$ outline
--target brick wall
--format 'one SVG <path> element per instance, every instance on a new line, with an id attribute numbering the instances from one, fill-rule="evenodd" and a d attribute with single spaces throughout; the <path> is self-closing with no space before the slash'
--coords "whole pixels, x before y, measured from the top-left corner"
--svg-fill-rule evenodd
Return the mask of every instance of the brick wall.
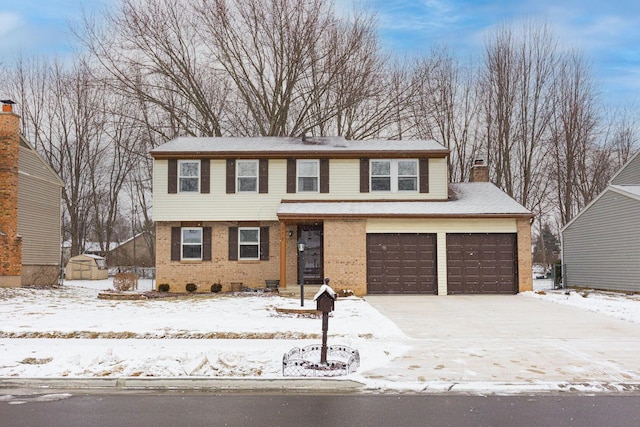
<path id="1" fill-rule="evenodd" d="M 329 277 L 331 287 L 337 291 L 344 289 L 352 290 L 357 295 L 366 295 L 366 222 L 362 220 L 324 220 L 324 269 L 325 277 Z"/>
<path id="2" fill-rule="evenodd" d="M 221 283 L 223 292 L 231 290 L 231 283 L 241 283 L 245 286 L 253 288 L 265 288 L 265 280 L 279 279 L 279 269 L 280 231 L 278 222 L 261 222 L 259 226 L 269 226 L 269 261 L 228 261 L 228 227 L 239 225 L 234 222 L 201 222 L 202 227 L 212 227 L 212 261 L 171 261 L 171 227 L 181 227 L 181 222 L 156 222 L 156 285 L 165 284 L 170 285 L 170 292 L 185 292 L 186 283 L 194 283 L 199 286 L 197 292 L 210 292 L 212 283 Z"/>
<path id="3" fill-rule="evenodd" d="M 4 233 L 0 235 L 0 286 L 20 286 L 21 282 L 22 246 L 21 239 L 17 236 L 18 218 L 18 167 L 19 145 L 19 117 L 11 111 L 11 106 L 3 105 L 3 109 L 0 115 L 0 232 Z"/>

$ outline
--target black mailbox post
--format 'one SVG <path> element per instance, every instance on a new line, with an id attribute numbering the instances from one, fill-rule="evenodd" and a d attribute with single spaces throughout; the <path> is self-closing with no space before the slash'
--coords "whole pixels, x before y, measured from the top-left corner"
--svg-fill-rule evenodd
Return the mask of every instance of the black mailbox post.
<path id="1" fill-rule="evenodd" d="M 327 343 L 328 317 L 329 313 L 333 311 L 335 306 L 335 300 L 337 299 L 337 295 L 329 285 L 329 278 L 325 278 L 325 283 L 319 290 L 314 299 L 316 303 L 318 311 L 322 312 L 322 339 L 321 358 L 320 362 L 323 364 L 327 364 Z"/>

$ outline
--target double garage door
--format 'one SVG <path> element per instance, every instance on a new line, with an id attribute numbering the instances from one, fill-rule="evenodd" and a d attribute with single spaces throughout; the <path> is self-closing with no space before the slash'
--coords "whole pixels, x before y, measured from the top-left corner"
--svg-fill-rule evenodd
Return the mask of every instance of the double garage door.
<path id="1" fill-rule="evenodd" d="M 513 294 L 517 292 L 517 245 L 516 234 L 504 234 L 464 233 L 462 234 L 447 234 L 447 286 L 448 294 Z M 367 270 L 368 294 L 437 294 L 437 255 L 435 234 L 393 234 L 367 234 Z"/>

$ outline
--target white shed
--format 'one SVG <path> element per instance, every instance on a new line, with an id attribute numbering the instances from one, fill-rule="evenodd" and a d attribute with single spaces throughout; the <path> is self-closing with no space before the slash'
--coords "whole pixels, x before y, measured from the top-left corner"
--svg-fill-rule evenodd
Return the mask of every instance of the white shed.
<path id="1" fill-rule="evenodd" d="M 105 258 L 97 255 L 87 254 L 82 254 L 70 258 L 66 267 L 65 278 L 68 280 L 98 280 L 107 279 L 108 275 L 107 264 Z"/>

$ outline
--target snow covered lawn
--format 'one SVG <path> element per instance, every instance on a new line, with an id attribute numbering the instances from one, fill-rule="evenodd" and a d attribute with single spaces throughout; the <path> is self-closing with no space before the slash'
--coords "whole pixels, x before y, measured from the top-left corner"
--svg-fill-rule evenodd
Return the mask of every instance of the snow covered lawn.
<path id="1" fill-rule="evenodd" d="M 111 280 L 101 281 L 68 281 L 59 289 L 0 289 L 0 377 L 193 376 L 230 376 L 281 377 L 283 354 L 292 348 L 321 343 L 321 319 L 297 317 L 276 312 L 276 307 L 298 307 L 300 301 L 269 294 L 232 295 L 222 294 L 206 296 L 128 301 L 103 300 L 97 298 L 99 291 L 112 287 Z M 390 321 L 361 299 L 352 297 L 339 299 L 329 321 L 329 345 L 343 344 L 359 350 L 363 355 L 361 369 L 372 369 L 407 350 L 392 343 L 405 338 L 404 334 Z M 151 289 L 150 283 L 142 282 L 140 289 Z M 313 301 L 305 301 L 305 307 L 316 307 Z"/>
<path id="2" fill-rule="evenodd" d="M 636 323 L 640 323 L 640 294 L 630 294 L 593 290 L 582 290 L 564 289 L 552 290 L 552 280 L 534 280 L 534 291 L 521 293 L 522 296 L 532 297 L 560 304 L 564 304 L 589 311 Z"/>
<path id="3" fill-rule="evenodd" d="M 234 295 L 219 294 L 215 295 L 129 301 L 102 300 L 97 298 L 99 291 L 113 287 L 111 281 L 69 281 L 60 289 L 0 289 L 0 377 L 111 377 L 130 376 L 153 377 L 229 377 L 282 378 L 282 356 L 291 349 L 321 342 L 321 320 L 317 318 L 300 318 L 276 312 L 276 307 L 298 307 L 300 301 L 268 294 Z M 361 357 L 361 366 L 353 378 L 366 383 L 366 378 L 360 374 L 386 365 L 395 358 L 405 355 L 411 348 L 411 342 L 396 325 L 362 299 L 352 297 L 339 299 L 329 321 L 329 345 L 344 345 L 357 349 Z M 640 296 L 606 292 L 553 290 L 547 281 L 535 281 L 535 291 L 522 293 L 519 297 L 536 298 L 589 310 L 640 324 Z M 140 289 L 151 289 L 151 283 L 142 281 Z M 313 308 L 316 304 L 308 300 L 304 306 Z"/>

